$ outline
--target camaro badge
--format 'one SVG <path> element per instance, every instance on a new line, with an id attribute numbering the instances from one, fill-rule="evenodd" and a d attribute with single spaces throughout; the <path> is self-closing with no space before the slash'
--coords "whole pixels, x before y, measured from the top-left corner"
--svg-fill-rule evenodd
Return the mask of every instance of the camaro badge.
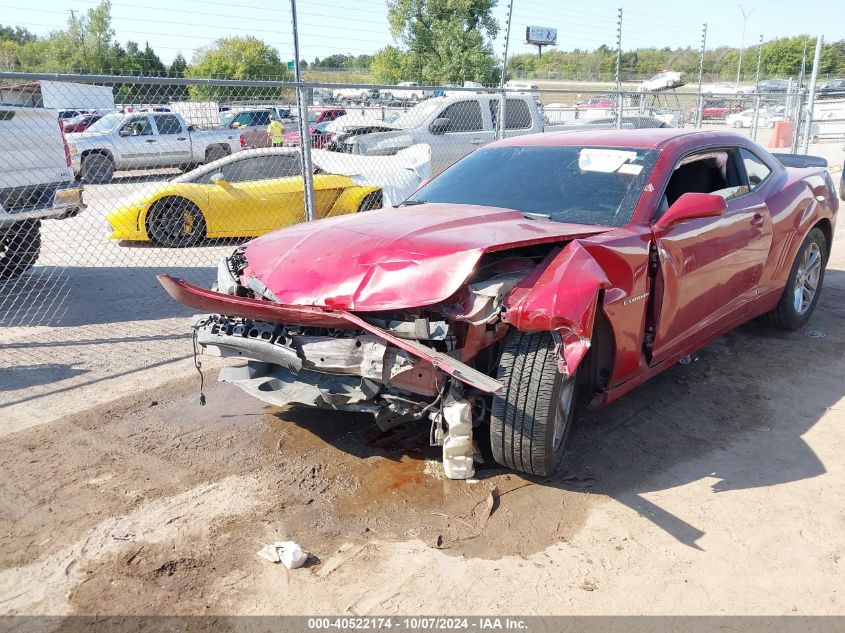
<path id="1" fill-rule="evenodd" d="M 628 305 L 636 301 L 641 300 L 647 297 L 648 297 L 648 291 L 644 293 L 631 297 L 623 301 L 623 305 Z"/>

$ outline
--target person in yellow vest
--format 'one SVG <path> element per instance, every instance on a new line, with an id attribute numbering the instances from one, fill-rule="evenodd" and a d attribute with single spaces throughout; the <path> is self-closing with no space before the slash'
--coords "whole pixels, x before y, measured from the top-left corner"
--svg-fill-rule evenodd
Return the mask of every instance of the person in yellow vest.
<path id="1" fill-rule="evenodd" d="M 283 137 L 285 130 L 283 125 L 275 115 L 271 115 L 267 133 L 271 147 L 283 147 Z"/>

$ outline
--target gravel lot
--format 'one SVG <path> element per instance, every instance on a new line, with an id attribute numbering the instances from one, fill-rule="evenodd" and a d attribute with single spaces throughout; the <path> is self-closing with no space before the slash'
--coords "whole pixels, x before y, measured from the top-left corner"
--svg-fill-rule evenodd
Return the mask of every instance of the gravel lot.
<path id="1" fill-rule="evenodd" d="M 840 226 L 817 311 L 803 332 L 784 333 L 752 323 L 713 342 L 690 365 L 674 367 L 602 412 L 580 419 L 572 442 L 569 476 L 552 481 L 528 479 L 485 465 L 476 484 L 444 480 L 436 449 L 426 447 L 427 428 L 409 427 L 382 435 L 366 418 L 269 407 L 208 379 L 208 406 L 197 405 L 197 382 L 185 334 L 188 314 L 159 290 L 151 274 L 166 270 L 207 283 L 212 262 L 232 248 L 218 243 L 181 251 L 110 243 L 103 223 L 116 198 L 153 184 L 160 175 L 134 175 L 85 191 L 89 207 L 79 218 L 46 224 L 43 264 L 22 281 L 2 287 L 0 344 L 12 362 L 0 370 L 0 466 L 7 475 L 0 483 L 0 613 L 330 613 L 845 614 L 843 593 L 845 445 L 845 236 Z M 254 555 L 264 544 L 293 538 L 314 555 L 307 568 L 289 572 Z M 28 306 L 39 295 L 55 298 L 36 312 Z M 840 162 L 842 147 L 818 146 Z M 495 488 L 499 497 L 490 515 L 486 501 Z M 94 227 L 101 227 L 102 240 L 92 242 Z"/>

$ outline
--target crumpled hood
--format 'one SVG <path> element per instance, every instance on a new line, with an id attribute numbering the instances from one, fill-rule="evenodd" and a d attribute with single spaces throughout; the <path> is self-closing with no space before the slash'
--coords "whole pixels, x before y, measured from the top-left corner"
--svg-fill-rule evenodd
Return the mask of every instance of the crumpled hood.
<path id="1" fill-rule="evenodd" d="M 241 275 L 244 286 L 251 275 L 260 279 L 282 305 L 311 305 L 362 311 L 392 310 L 435 304 L 452 296 L 468 278 L 484 253 L 533 244 L 560 242 L 604 232 L 610 228 L 526 219 L 521 213 L 513 210 L 467 205 L 428 204 L 347 215 L 293 226 L 253 240 L 246 245 L 247 266 Z"/>

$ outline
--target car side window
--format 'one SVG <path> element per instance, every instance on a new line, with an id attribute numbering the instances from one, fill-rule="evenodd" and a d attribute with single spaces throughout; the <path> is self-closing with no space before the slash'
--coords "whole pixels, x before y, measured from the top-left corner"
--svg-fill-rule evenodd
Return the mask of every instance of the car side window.
<path id="1" fill-rule="evenodd" d="M 221 168 L 221 172 L 225 180 L 233 183 L 254 181 L 266 178 L 264 174 L 264 157 L 253 157 L 231 162 Z"/>
<path id="2" fill-rule="evenodd" d="M 268 111 L 264 111 L 254 113 L 253 118 L 253 125 L 261 126 L 265 126 L 269 125 L 270 121 L 270 115 Z"/>
<path id="3" fill-rule="evenodd" d="M 748 180 L 749 190 L 755 190 L 762 182 L 766 180 L 772 171 L 753 153 L 745 148 L 740 148 L 739 150 Z"/>
<path id="4" fill-rule="evenodd" d="M 449 106 L 441 113 L 439 118 L 446 118 L 450 120 L 450 125 L 447 132 L 455 132 L 478 131 L 483 130 L 483 122 L 479 101 L 460 101 Z"/>
<path id="5" fill-rule="evenodd" d="M 173 135 L 181 133 L 182 131 L 181 123 L 177 117 L 173 115 L 156 115 L 154 118 L 159 135 Z"/>
<path id="6" fill-rule="evenodd" d="M 128 136 L 145 136 L 154 134 L 149 119 L 146 115 L 131 117 L 121 128 L 121 132 L 128 131 Z"/>
<path id="7" fill-rule="evenodd" d="M 298 154 L 269 156 L 263 158 L 265 162 L 263 170 L 264 172 L 263 178 L 273 179 L 297 176 L 301 175 L 301 167 Z"/>
<path id="8" fill-rule="evenodd" d="M 525 101 L 517 99 L 506 99 L 505 130 L 522 129 L 530 128 L 532 123 L 530 111 Z M 495 129 L 496 126 L 499 107 L 499 99 L 491 99 L 489 103 L 491 118 Z"/>
<path id="9" fill-rule="evenodd" d="M 748 188 L 743 182 L 736 163 L 736 152 L 732 149 L 727 150 L 713 150 L 688 156 L 681 160 L 670 178 L 655 215 L 657 219 L 685 193 L 711 193 L 723 196 L 727 200 L 748 192 Z"/>

